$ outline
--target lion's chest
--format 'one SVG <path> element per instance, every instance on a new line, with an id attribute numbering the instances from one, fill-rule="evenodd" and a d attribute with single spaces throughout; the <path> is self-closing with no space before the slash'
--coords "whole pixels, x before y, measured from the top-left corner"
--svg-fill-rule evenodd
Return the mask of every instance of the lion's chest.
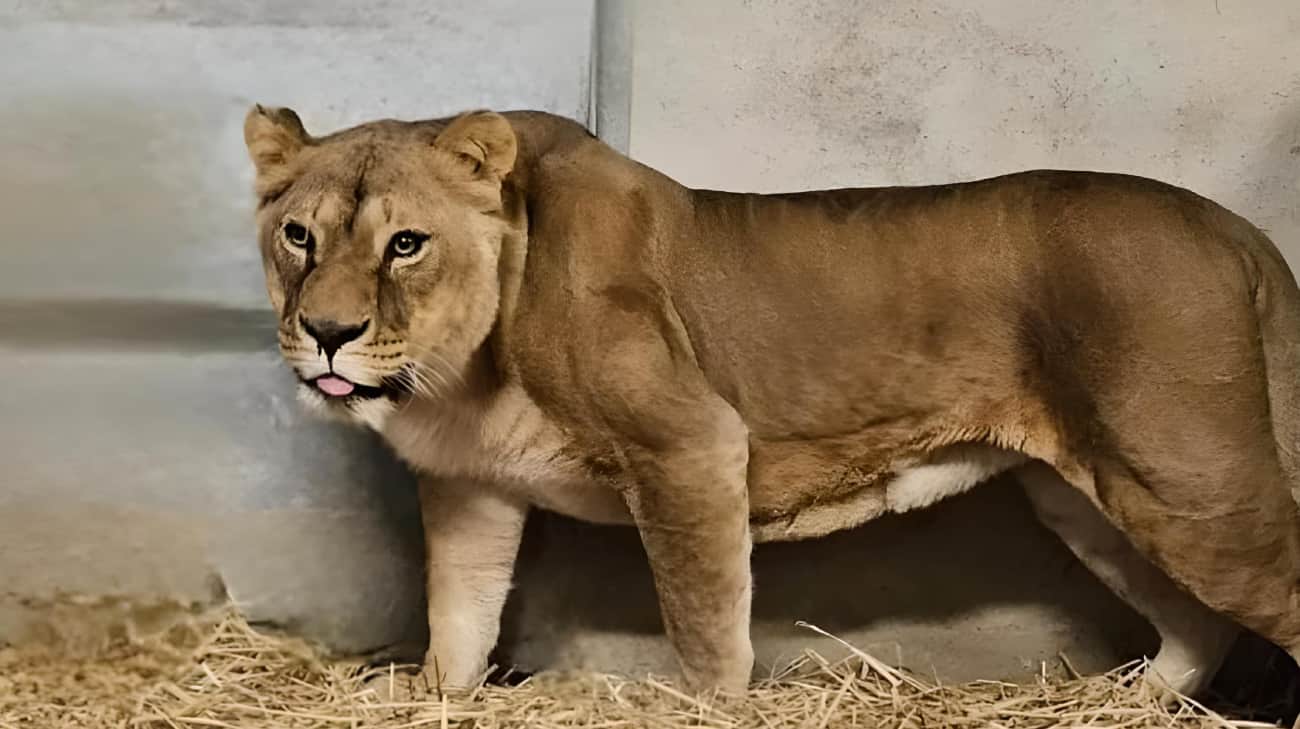
<path id="1" fill-rule="evenodd" d="M 572 457 L 573 448 L 563 430 L 555 425 L 522 391 L 508 390 L 489 403 L 444 402 L 440 403 L 415 403 L 393 416 L 382 433 L 401 458 L 423 473 L 436 477 L 474 480 L 500 488 L 533 505 L 579 519 L 600 523 L 631 523 L 623 501 L 612 489 L 591 479 L 588 470 Z"/>

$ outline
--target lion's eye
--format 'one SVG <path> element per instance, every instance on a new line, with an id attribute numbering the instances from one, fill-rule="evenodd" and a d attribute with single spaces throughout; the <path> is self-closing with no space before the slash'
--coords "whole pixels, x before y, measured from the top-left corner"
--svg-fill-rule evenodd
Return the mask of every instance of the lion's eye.
<path id="1" fill-rule="evenodd" d="M 287 242 L 294 247 L 303 248 L 309 248 L 314 241 L 311 233 L 302 225 L 297 223 L 289 222 L 284 225 L 283 230 L 284 236 Z"/>
<path id="2" fill-rule="evenodd" d="M 409 257 L 418 253 L 423 245 L 429 239 L 428 235 L 409 230 L 404 230 L 393 235 L 390 239 L 388 247 L 394 257 Z"/>

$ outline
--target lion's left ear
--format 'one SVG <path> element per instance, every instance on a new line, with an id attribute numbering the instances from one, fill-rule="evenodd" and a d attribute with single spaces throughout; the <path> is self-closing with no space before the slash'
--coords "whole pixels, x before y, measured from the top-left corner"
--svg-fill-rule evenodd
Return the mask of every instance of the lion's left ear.
<path id="1" fill-rule="evenodd" d="M 434 146 L 457 154 L 471 164 L 476 174 L 494 177 L 498 181 L 505 177 L 513 168 L 517 153 L 517 142 L 515 134 L 508 121 L 502 115 L 488 111 L 478 111 L 464 114 L 454 120 L 434 141 Z"/>

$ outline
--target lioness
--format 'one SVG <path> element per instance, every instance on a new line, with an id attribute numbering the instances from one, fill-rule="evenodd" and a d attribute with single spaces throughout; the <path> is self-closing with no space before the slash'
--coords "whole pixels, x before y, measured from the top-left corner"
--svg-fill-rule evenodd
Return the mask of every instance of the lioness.
<path id="1" fill-rule="evenodd" d="M 312 409 L 372 427 L 421 475 L 431 641 L 427 661 L 449 686 L 474 682 L 493 647 L 526 512 L 536 506 L 594 522 L 635 524 L 652 566 L 665 626 L 690 688 L 741 691 L 750 677 L 751 541 L 813 538 L 890 513 L 924 507 L 1008 470 L 1020 477 L 1039 515 L 1098 576 L 1152 622 L 1162 638 L 1153 673 L 1162 687 L 1193 694 L 1213 676 L 1241 624 L 1296 655 L 1300 650 L 1300 520 L 1292 493 L 1300 483 L 1299 292 L 1283 257 L 1257 228 L 1211 201 L 1147 178 L 1040 170 L 961 184 L 758 195 L 690 189 L 613 151 L 574 122 L 540 112 L 468 113 L 449 120 L 373 122 L 323 137 L 310 137 L 293 111 L 258 107 L 246 117 L 245 136 L 256 171 L 258 234 L 283 355 L 301 379 L 300 396 Z"/>

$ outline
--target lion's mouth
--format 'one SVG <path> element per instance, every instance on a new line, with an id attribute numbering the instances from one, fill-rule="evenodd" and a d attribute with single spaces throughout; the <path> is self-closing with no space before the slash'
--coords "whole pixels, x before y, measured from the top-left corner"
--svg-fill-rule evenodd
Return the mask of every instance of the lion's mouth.
<path id="1" fill-rule="evenodd" d="M 370 399 L 392 394 L 393 390 L 387 386 L 372 386 L 359 384 L 334 374 L 327 374 L 306 382 L 311 386 L 329 399 L 334 400 L 357 399 Z"/>

